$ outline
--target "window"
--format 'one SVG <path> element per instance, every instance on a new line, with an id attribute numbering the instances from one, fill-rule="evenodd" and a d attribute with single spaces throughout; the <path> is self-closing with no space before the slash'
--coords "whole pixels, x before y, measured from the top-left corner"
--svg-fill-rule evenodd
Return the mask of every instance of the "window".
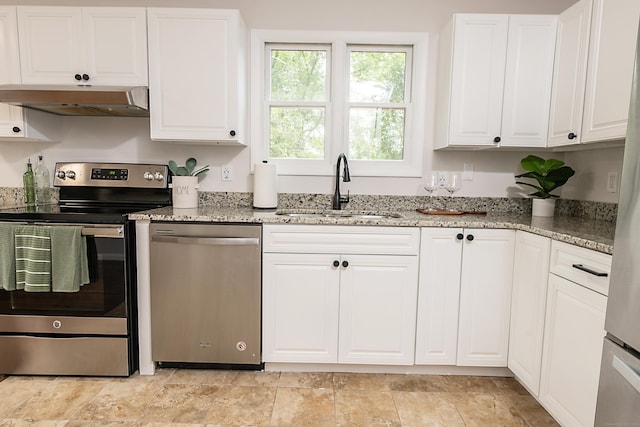
<path id="1" fill-rule="evenodd" d="M 269 160 L 278 164 L 279 173 L 297 175 L 332 175 L 338 154 L 344 152 L 348 157 L 352 176 L 420 176 L 422 168 L 422 145 L 424 141 L 426 62 L 426 34 L 351 33 L 343 34 L 303 33 L 254 31 L 253 36 L 252 99 L 252 154 L 254 161 Z"/>

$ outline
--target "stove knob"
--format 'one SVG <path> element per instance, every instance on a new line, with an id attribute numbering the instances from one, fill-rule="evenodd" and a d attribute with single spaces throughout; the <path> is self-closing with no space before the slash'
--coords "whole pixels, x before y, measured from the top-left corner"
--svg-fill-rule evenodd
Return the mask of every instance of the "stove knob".
<path id="1" fill-rule="evenodd" d="M 65 175 L 70 179 L 75 179 L 76 177 L 76 173 L 72 170 L 68 170 L 70 171 L 66 171 Z"/>
<path id="2" fill-rule="evenodd" d="M 164 175 L 163 174 L 159 172 L 155 172 L 154 177 L 157 181 L 162 181 L 164 179 Z"/>
<path id="3" fill-rule="evenodd" d="M 64 171 L 60 170 L 58 172 L 57 170 L 56 176 L 60 179 L 65 179 L 66 175 Z"/>
<path id="4" fill-rule="evenodd" d="M 154 175 L 150 172 L 146 171 L 143 176 L 145 177 L 143 178 L 149 181 L 153 180 Z"/>

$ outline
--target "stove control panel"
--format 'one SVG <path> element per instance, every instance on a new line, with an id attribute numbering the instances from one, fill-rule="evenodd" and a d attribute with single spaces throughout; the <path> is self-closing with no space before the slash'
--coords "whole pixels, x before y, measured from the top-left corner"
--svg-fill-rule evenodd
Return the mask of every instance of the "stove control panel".
<path id="1" fill-rule="evenodd" d="M 54 174 L 54 186 L 60 187 L 71 186 L 106 187 L 149 188 L 168 188 L 168 165 L 145 164 L 99 163 L 57 163 Z"/>

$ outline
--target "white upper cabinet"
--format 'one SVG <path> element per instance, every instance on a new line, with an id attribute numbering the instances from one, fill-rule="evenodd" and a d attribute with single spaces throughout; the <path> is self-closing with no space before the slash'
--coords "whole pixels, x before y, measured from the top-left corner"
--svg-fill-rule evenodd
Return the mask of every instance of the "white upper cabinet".
<path id="1" fill-rule="evenodd" d="M 152 139 L 179 142 L 205 142 L 223 144 L 246 144 L 245 126 L 246 92 L 246 30 L 238 10 L 160 8 L 148 8 L 149 63 L 150 67 L 149 80 Z"/>
<path id="2" fill-rule="evenodd" d="M 584 91 L 589 28 L 590 22 L 590 8 L 587 0 L 581 0 L 559 15 L 556 45 L 556 58 L 553 81 L 548 146 L 575 144 L 579 143 L 578 134 L 581 126 L 582 116 L 582 107 Z"/>
<path id="3" fill-rule="evenodd" d="M 15 7 L 8 6 L 6 7 L 0 7 L 0 34 L 3 40 L 2 47 L 0 51 L 0 84 L 20 84 L 19 50 L 16 11 Z"/>
<path id="4" fill-rule="evenodd" d="M 594 0 L 591 25 L 583 117 L 581 142 L 585 143 L 626 138 L 626 134 L 638 30 L 638 23 L 640 19 L 640 0 Z"/>
<path id="5" fill-rule="evenodd" d="M 73 85 L 80 84 L 103 85 L 147 85 L 147 60 L 146 17 L 144 8 L 112 8 L 46 7 L 27 6 L 17 7 L 22 84 L 52 84 Z"/>
<path id="6" fill-rule="evenodd" d="M 542 147 L 546 145 L 551 84 L 555 46 L 556 16 L 532 15 L 457 14 L 441 33 L 438 72 L 437 115 L 435 148 L 474 147 Z"/>
<path id="7" fill-rule="evenodd" d="M 548 145 L 552 147 L 621 139 L 625 137 L 630 98 L 633 66 L 640 13 L 640 3 L 636 0 L 581 0 L 560 15 L 557 42 L 557 52 L 552 93 L 552 103 Z"/>
<path id="8" fill-rule="evenodd" d="M 60 140 L 60 129 L 59 120 L 55 120 L 52 115 L 7 104 L 0 103 L 0 140 L 12 140 L 22 141 L 27 140 L 41 140 L 45 141 Z M 0 7 L 0 37 L 3 42 L 0 57 L 0 84 L 20 84 L 20 71 L 18 37 L 16 7 L 6 6 L 8 7 Z"/>

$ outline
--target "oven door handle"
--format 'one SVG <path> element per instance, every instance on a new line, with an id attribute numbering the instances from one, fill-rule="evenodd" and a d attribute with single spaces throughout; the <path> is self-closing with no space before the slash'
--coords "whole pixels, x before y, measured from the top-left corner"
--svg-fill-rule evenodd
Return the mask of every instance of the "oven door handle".
<path id="1" fill-rule="evenodd" d="M 124 238 L 124 226 L 119 226 L 117 227 L 83 227 L 81 233 L 84 236 L 90 236 L 98 238 Z"/>

